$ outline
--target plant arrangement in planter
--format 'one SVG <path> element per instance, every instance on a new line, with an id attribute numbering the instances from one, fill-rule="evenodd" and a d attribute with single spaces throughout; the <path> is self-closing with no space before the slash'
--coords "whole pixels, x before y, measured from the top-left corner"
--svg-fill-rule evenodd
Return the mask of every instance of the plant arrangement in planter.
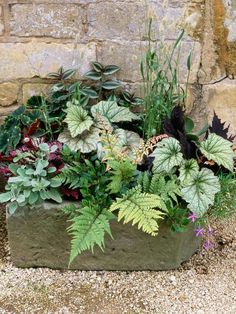
<path id="1" fill-rule="evenodd" d="M 22 212 L 24 216 L 18 216 L 18 231 L 27 223 L 26 216 L 29 215 L 28 224 L 32 223 L 33 228 L 37 229 L 37 220 L 42 219 L 42 235 L 47 219 L 51 223 L 50 228 L 44 230 L 62 241 L 56 228 L 59 219 L 64 220 L 64 225 L 72 239 L 69 266 L 73 267 L 79 254 L 78 267 L 83 269 L 83 260 L 93 261 L 86 267 L 93 269 L 164 269 L 177 267 L 184 260 L 190 257 L 200 243 L 195 236 L 206 236 L 204 247 L 211 247 L 209 220 L 210 215 L 221 215 L 233 211 L 235 202 L 233 191 L 235 185 L 234 164 L 233 137 L 228 135 L 228 130 L 215 114 L 212 124 L 199 132 L 194 134 L 194 122 L 185 115 L 183 106 L 184 96 L 180 96 L 175 88 L 170 89 L 166 81 L 166 92 L 162 90 L 162 104 L 168 97 L 168 110 L 164 111 L 155 119 L 151 119 L 152 113 L 156 112 L 160 99 L 155 96 L 157 92 L 157 80 L 149 84 L 144 100 L 122 90 L 120 82 L 109 77 L 120 70 L 116 65 L 104 66 L 97 62 L 92 62 L 92 69 L 84 76 L 90 80 L 88 84 L 66 82 L 74 73 L 73 69 L 65 71 L 61 68 L 58 72 L 49 75 L 60 82 L 53 86 L 49 97 L 35 96 L 9 116 L 1 127 L 0 146 L 0 170 L 8 179 L 4 193 L 0 194 L 0 202 L 7 204 L 9 227 L 12 234 L 11 220 Z M 154 67 L 156 55 L 148 50 L 146 66 L 142 65 L 142 72 L 156 69 L 159 76 L 160 67 Z M 61 267 L 56 264 L 43 262 L 36 255 L 35 263 L 27 263 L 27 259 L 17 265 Z M 102 258 L 96 247 L 105 250 L 105 262 L 96 263 L 91 255 L 84 255 L 83 251 L 92 250 L 101 262 Z M 110 238 L 121 235 L 124 247 L 120 247 L 117 254 L 111 243 Z M 46 212 L 50 213 L 50 206 L 46 202 L 52 202 L 51 209 L 59 208 L 60 219 L 57 214 L 49 219 L 39 208 L 46 207 Z M 175 261 L 168 264 L 169 255 L 176 249 L 170 243 L 178 244 L 179 254 Z M 147 247 L 137 255 L 137 247 L 132 251 L 136 241 Z M 110 253 L 106 257 L 105 239 L 107 239 Z M 160 263 L 151 260 L 151 254 L 160 259 Z M 134 258 L 140 258 L 140 264 L 132 265 Z M 145 110 L 133 110 L 137 106 L 141 108 L 144 104 Z M 152 240 L 161 236 L 160 244 Z M 173 72 L 177 83 L 176 72 L 169 61 Z M 163 257 L 155 255 L 155 247 Z M 166 241 L 164 248 L 158 247 Z M 31 218 L 36 214 L 36 222 Z M 124 224 L 120 230 L 118 223 Z M 194 243 L 189 245 L 188 238 Z M 142 253 L 146 250 L 149 257 Z M 187 240 L 181 236 L 187 234 Z M 60 258 L 60 249 L 56 258 Z M 61 205 L 56 206 L 53 201 Z M 169 231 L 169 243 L 167 239 Z"/>

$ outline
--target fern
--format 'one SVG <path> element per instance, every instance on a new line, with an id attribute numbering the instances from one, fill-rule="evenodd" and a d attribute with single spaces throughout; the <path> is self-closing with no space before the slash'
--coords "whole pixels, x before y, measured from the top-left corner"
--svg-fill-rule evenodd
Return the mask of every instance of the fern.
<path id="1" fill-rule="evenodd" d="M 81 165 L 79 164 L 74 163 L 74 165 L 68 167 L 64 167 L 61 172 L 56 178 L 61 181 L 61 183 L 69 186 L 69 188 L 74 189 L 78 188 L 80 185 L 80 176 L 77 174 L 81 173 Z"/>
<path id="2" fill-rule="evenodd" d="M 98 205 L 93 204 L 89 204 L 89 202 L 84 201 L 84 206 L 77 210 L 80 214 L 72 219 L 72 225 L 68 229 L 69 234 L 72 236 L 71 245 L 71 252 L 70 254 L 69 267 L 76 257 L 84 251 L 89 250 L 93 251 L 95 245 L 98 245 L 103 251 L 104 247 L 104 238 L 106 233 L 112 237 L 109 221 L 111 219 L 114 217 L 112 214 L 105 209 L 101 209 Z"/>
<path id="3" fill-rule="evenodd" d="M 132 180 L 135 174 L 136 169 L 136 165 L 134 165 L 131 161 L 127 159 L 128 160 L 118 161 L 116 160 L 108 162 L 111 169 L 110 173 L 111 175 L 111 179 L 110 177 L 111 182 L 108 185 L 108 190 L 112 193 L 118 193 L 123 191 Z"/>
<path id="4" fill-rule="evenodd" d="M 159 196 L 151 194 L 146 193 L 142 193 L 140 185 L 129 190 L 122 198 L 117 198 L 115 202 L 111 205 L 110 210 L 111 212 L 119 210 L 118 215 L 118 221 L 121 221 L 124 217 L 124 225 L 132 221 L 132 225 L 137 224 L 139 229 L 153 236 L 156 236 L 159 228 L 157 220 L 163 218 L 164 213 L 156 208 L 161 208 L 161 201 Z"/>
<path id="5" fill-rule="evenodd" d="M 179 185 L 177 181 L 177 177 L 173 176 L 169 177 L 170 176 L 162 176 L 159 174 L 149 175 L 146 171 L 142 176 L 139 182 L 141 185 L 144 192 L 157 195 L 159 196 L 162 204 L 162 209 L 166 209 L 174 206 L 173 200 L 176 204 L 178 201 L 177 197 L 182 195 L 180 189 Z"/>

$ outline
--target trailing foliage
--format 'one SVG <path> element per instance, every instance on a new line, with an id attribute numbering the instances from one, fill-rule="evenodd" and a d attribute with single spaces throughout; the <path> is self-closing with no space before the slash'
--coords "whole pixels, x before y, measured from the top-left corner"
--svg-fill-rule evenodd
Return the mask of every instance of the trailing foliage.
<path id="1" fill-rule="evenodd" d="M 115 202 L 111 205 L 110 210 L 112 212 L 118 210 L 118 221 L 124 220 L 124 225 L 132 221 L 132 225 L 137 224 L 138 229 L 143 229 L 141 230 L 153 236 L 157 235 L 158 231 L 158 224 L 157 220 L 163 219 L 164 213 L 157 209 L 161 207 L 161 200 L 157 195 L 145 193 L 142 192 L 140 187 L 136 187 L 131 189 L 121 198 L 117 198 Z"/>

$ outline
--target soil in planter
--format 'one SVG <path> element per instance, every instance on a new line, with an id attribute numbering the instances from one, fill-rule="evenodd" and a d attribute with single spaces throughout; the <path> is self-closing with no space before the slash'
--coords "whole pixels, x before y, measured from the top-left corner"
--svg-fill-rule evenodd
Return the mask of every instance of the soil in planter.
<path id="1" fill-rule="evenodd" d="M 8 254 L 6 247 L 7 247 L 7 238 L 6 221 L 6 214 L 5 205 L 0 205 L 0 261 L 5 261 Z"/>

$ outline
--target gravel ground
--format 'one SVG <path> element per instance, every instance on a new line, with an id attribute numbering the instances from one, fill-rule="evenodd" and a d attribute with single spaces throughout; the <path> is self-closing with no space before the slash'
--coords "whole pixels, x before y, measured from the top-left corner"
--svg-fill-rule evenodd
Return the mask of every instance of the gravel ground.
<path id="1" fill-rule="evenodd" d="M 0 314 L 11 313 L 46 313 L 79 313 L 92 314 L 155 313 L 161 314 L 168 313 L 193 313 L 200 314 L 209 313 L 236 314 L 236 256 L 235 217 L 226 223 L 218 225 L 218 232 L 216 236 L 216 248 L 211 251 L 201 251 L 194 256 L 178 270 L 161 272 L 105 272 L 55 271 L 47 269 L 18 269 L 11 265 L 8 253 L 4 217 L 4 211 L 0 209 Z"/>

